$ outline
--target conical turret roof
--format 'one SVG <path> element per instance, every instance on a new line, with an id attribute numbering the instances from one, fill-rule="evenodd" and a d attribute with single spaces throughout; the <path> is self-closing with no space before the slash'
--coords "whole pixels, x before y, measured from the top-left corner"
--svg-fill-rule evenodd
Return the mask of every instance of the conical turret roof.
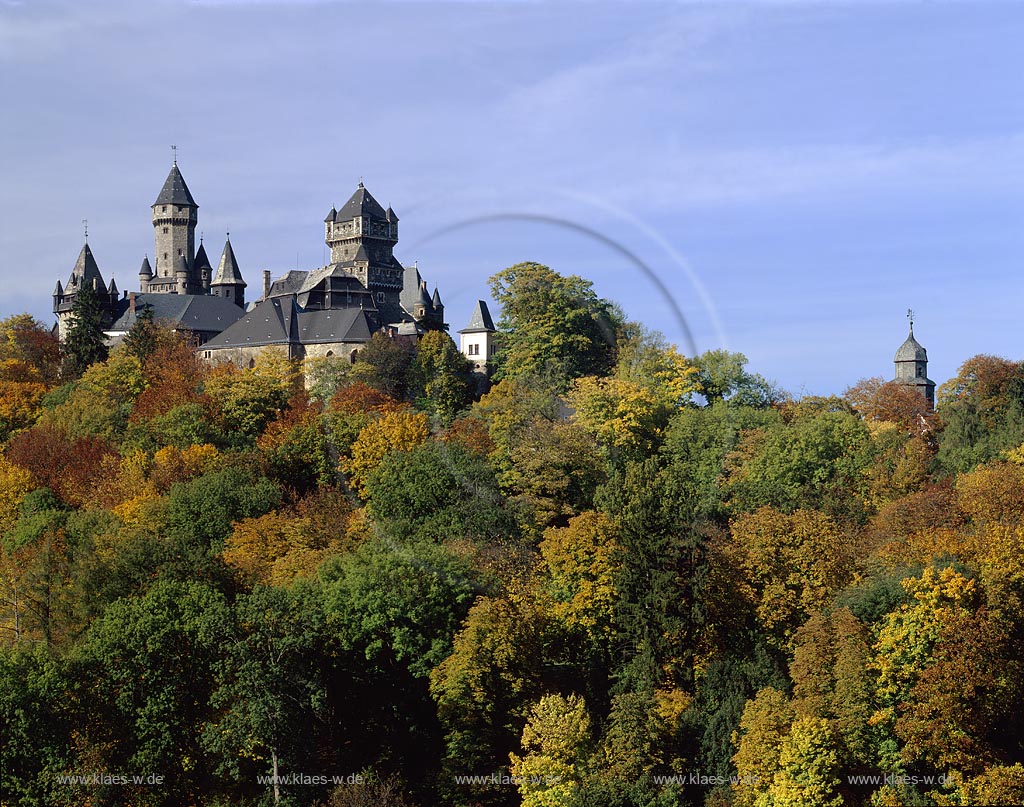
<path id="1" fill-rule="evenodd" d="M 431 301 L 434 308 L 439 308 L 443 306 L 441 299 L 438 288 L 435 285 L 435 289 Z"/>
<path id="2" fill-rule="evenodd" d="M 337 211 L 333 205 L 328 214 L 323 221 L 326 223 L 330 223 L 335 221 L 337 216 Z"/>
<path id="3" fill-rule="evenodd" d="M 153 274 L 151 266 L 148 260 L 148 256 L 145 256 L 141 265 L 139 272 L 139 276 L 142 278 L 152 278 Z"/>
<path id="4" fill-rule="evenodd" d="M 225 245 L 218 267 L 215 279 L 214 278 L 213 285 L 246 285 L 243 279 L 236 260 L 229 237 Z"/>
<path id="5" fill-rule="evenodd" d="M 195 268 L 200 269 L 206 268 L 212 270 L 212 266 L 205 250 L 204 246 L 201 242 L 194 258 L 194 264 Z"/>
<path id="6" fill-rule="evenodd" d="M 98 281 L 100 285 L 105 286 L 99 268 L 89 245 L 85 243 L 82 248 L 71 274 L 67 287 L 78 288 Z"/>
<path id="7" fill-rule="evenodd" d="M 187 206 L 198 207 L 188 188 L 180 171 L 175 163 L 172 167 L 164 184 L 153 206 L 169 204 Z"/>

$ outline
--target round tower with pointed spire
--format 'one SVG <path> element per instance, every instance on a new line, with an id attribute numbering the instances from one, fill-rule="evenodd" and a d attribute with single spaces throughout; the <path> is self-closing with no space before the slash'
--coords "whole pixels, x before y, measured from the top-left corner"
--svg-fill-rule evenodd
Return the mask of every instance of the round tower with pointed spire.
<path id="1" fill-rule="evenodd" d="M 175 161 L 152 208 L 152 219 L 155 235 L 154 277 L 151 282 L 152 291 L 176 291 L 180 293 L 203 293 L 201 279 L 192 277 L 195 253 L 195 230 L 198 218 L 198 208 Z M 186 290 L 181 292 L 176 276 L 180 257 L 184 258 L 187 274 Z"/>
<path id="2" fill-rule="evenodd" d="M 153 272 L 147 254 L 144 258 L 139 271 L 139 278 L 140 292 L 144 293 L 148 291 L 150 282 L 153 277 Z"/>
<path id="3" fill-rule="evenodd" d="M 216 275 L 210 286 L 210 294 L 217 296 L 224 297 L 244 309 L 245 305 L 244 296 L 246 284 L 243 279 L 234 254 L 228 234 L 223 252 L 218 267 Z"/>
<path id="4" fill-rule="evenodd" d="M 935 383 L 927 378 L 927 366 L 928 362 L 927 351 L 915 338 L 913 329 L 914 315 L 912 311 L 908 310 L 909 334 L 907 338 L 897 351 L 894 358 L 895 368 L 895 381 L 904 385 L 914 387 L 928 400 L 929 406 L 934 407 L 934 395 Z"/>

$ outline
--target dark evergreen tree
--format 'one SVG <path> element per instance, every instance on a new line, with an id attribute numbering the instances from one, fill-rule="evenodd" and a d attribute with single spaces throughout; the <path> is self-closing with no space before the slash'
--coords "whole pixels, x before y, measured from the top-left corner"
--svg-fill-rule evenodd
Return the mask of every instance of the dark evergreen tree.
<path id="1" fill-rule="evenodd" d="M 159 328 L 155 325 L 152 308 L 144 307 L 137 314 L 135 322 L 124 337 L 123 344 L 126 351 L 141 362 L 154 352 L 159 342 Z"/>
<path id="2" fill-rule="evenodd" d="M 71 319 L 63 348 L 63 375 L 68 378 L 75 378 L 81 375 L 91 364 L 106 360 L 108 352 L 104 330 L 106 315 L 101 299 L 93 286 L 85 283 L 76 295 L 71 311 Z"/>

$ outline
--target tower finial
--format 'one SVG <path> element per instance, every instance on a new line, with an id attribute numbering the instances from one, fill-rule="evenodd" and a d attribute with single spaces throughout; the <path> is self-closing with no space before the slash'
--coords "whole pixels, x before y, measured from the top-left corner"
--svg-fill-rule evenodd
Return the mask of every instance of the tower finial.
<path id="1" fill-rule="evenodd" d="M 84 230 L 84 239 L 87 244 L 88 241 L 88 220 L 83 218 L 82 222 Z"/>
<path id="2" fill-rule="evenodd" d="M 176 156 L 177 146 L 172 144 L 171 146 L 172 152 L 173 165 L 176 166 Z"/>
<path id="3" fill-rule="evenodd" d="M 907 313 L 907 318 L 909 322 L 910 326 L 910 330 L 912 334 L 913 329 L 914 317 L 914 311 L 908 308 Z"/>

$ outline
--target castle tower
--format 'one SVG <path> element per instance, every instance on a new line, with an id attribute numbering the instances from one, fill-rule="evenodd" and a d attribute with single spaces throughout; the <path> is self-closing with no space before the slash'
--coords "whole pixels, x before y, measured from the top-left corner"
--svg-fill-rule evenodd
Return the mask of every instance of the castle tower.
<path id="1" fill-rule="evenodd" d="M 139 280 L 140 292 L 144 293 L 148 291 L 150 282 L 153 277 L 153 272 L 147 255 L 145 256 L 139 271 Z"/>
<path id="2" fill-rule="evenodd" d="M 154 276 L 150 284 L 150 291 L 187 293 L 191 294 L 202 293 L 201 280 L 192 276 L 195 252 L 195 232 L 198 208 L 175 161 L 167 178 L 152 208 L 152 219 L 155 235 Z M 188 272 L 185 292 L 180 292 L 176 277 L 179 257 L 183 257 Z"/>
<path id="3" fill-rule="evenodd" d="M 403 286 L 403 268 L 394 257 L 393 249 L 398 240 L 398 217 L 390 207 L 386 210 L 378 203 L 360 182 L 355 192 L 339 211 L 332 208 L 325 220 L 325 241 L 331 249 L 331 262 L 344 267 L 373 293 L 376 301 L 398 304 L 398 298 Z"/>
<path id="4" fill-rule="evenodd" d="M 201 235 L 199 247 L 195 255 L 193 265 L 193 275 L 200 287 L 193 293 L 201 294 L 209 294 L 209 291 L 213 276 L 213 269 L 206 252 L 203 244 L 203 240 Z"/>
<path id="5" fill-rule="evenodd" d="M 491 369 L 491 363 L 495 350 L 494 336 L 496 331 L 486 303 L 479 299 L 467 327 L 459 331 L 460 339 L 460 349 L 463 355 L 473 363 L 474 371 L 489 376 Z"/>
<path id="6" fill-rule="evenodd" d="M 247 285 L 243 279 L 236 260 L 230 241 L 228 236 L 219 264 L 216 275 L 210 286 L 210 294 L 230 300 L 240 307 L 244 309 L 244 290 Z"/>
<path id="7" fill-rule="evenodd" d="M 927 400 L 930 407 L 934 407 L 934 397 L 935 383 L 927 378 L 927 367 L 928 361 L 926 349 L 916 339 L 913 332 L 913 313 L 908 311 L 908 317 L 910 321 L 910 329 L 909 336 L 897 351 L 894 359 L 895 365 L 895 382 L 916 388 Z"/>
<path id="8" fill-rule="evenodd" d="M 174 274 L 175 285 L 174 289 L 174 293 L 183 295 L 191 293 L 189 288 L 190 272 L 185 256 L 182 254 L 177 256 L 177 262 Z"/>
<path id="9" fill-rule="evenodd" d="M 53 295 L 54 303 L 53 311 L 58 319 L 58 335 L 61 340 L 65 338 L 72 307 L 79 291 L 88 284 L 93 287 L 105 309 L 110 309 L 107 283 L 104 282 L 96 261 L 87 241 L 82 248 L 67 282 L 63 287 L 58 283 Z"/>
<path id="10" fill-rule="evenodd" d="M 444 307 L 437 286 L 435 286 L 431 302 L 436 323 L 443 324 L 444 318 Z"/>

